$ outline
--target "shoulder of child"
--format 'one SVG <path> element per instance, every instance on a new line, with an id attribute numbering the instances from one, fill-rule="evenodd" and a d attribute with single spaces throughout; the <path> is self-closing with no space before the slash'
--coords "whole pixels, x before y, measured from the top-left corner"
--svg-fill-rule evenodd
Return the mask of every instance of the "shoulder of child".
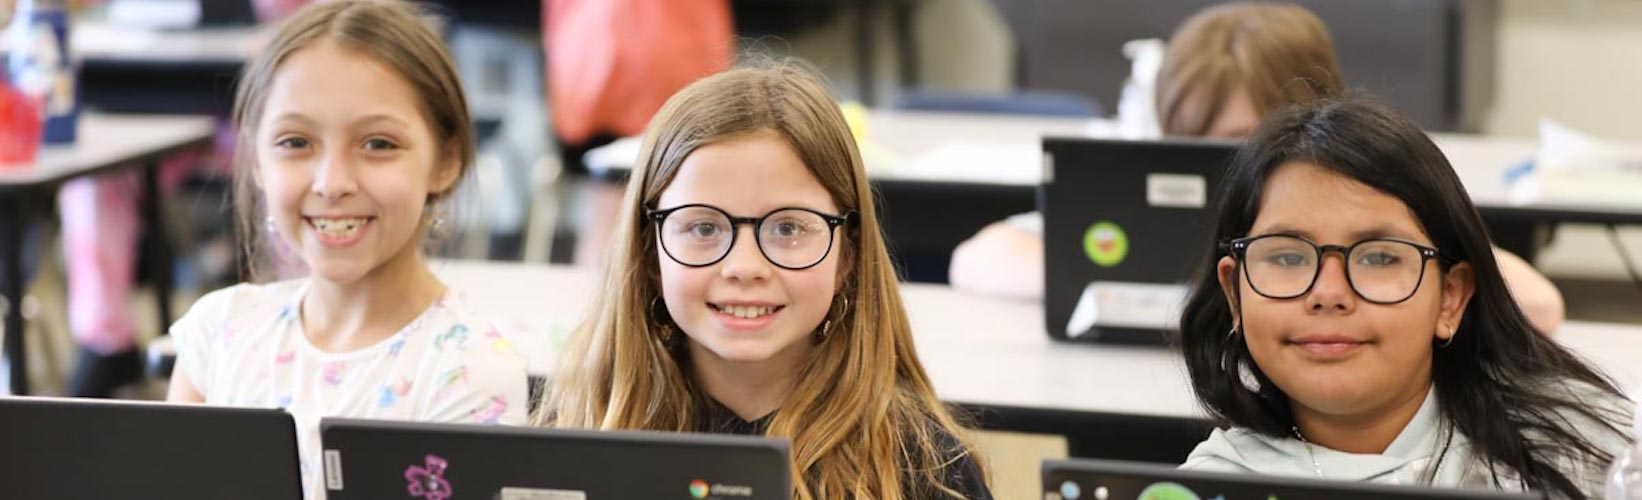
<path id="1" fill-rule="evenodd" d="M 1551 383 L 1553 391 L 1569 395 L 1597 418 L 1572 409 L 1562 409 L 1556 414 L 1598 448 L 1608 453 L 1617 453 L 1629 447 L 1629 440 L 1634 430 L 1629 428 L 1636 408 L 1635 403 L 1619 395 L 1611 393 L 1591 384 L 1580 381 L 1565 380 Z M 1524 433 L 1530 440 L 1547 440 L 1551 439 L 1530 428 Z"/>
<path id="2" fill-rule="evenodd" d="M 959 493 L 965 498 L 980 500 L 994 498 L 975 457 L 976 450 L 967 447 L 946 429 L 932 421 L 925 424 L 930 426 L 931 433 L 930 437 L 931 443 L 938 451 L 942 461 L 939 465 L 941 470 L 939 474 L 941 485 Z M 910 498 L 944 498 L 933 485 L 920 485 L 921 479 L 910 476 L 905 478 L 909 482 L 905 488 Z"/>
<path id="3" fill-rule="evenodd" d="M 432 347 L 444 354 L 448 362 L 457 362 L 471 366 L 475 365 L 494 366 L 502 369 L 524 371 L 524 358 L 512 338 L 490 319 L 467 308 L 455 293 L 449 293 L 436 305 L 439 309 L 436 316 L 428 318 L 431 322 Z"/>
<path id="4" fill-rule="evenodd" d="M 1551 417 L 1562 420 L 1561 424 L 1578 434 L 1599 451 L 1616 456 L 1629 448 L 1634 430 L 1628 429 L 1635 407 L 1633 402 L 1588 383 L 1574 380 L 1548 381 L 1553 392 L 1570 395 L 1584 410 L 1591 412 L 1595 416 L 1569 408 L 1558 409 Z M 1565 454 L 1551 457 L 1553 467 L 1563 471 L 1588 495 L 1597 498 L 1601 493 L 1608 463 L 1586 457 Z M 1523 434 L 1528 441 L 1549 445 L 1557 438 L 1534 429 L 1526 429 Z"/>
<path id="5" fill-rule="evenodd" d="M 1629 437 L 1625 434 L 1635 410 L 1635 403 L 1618 394 L 1614 394 L 1586 382 L 1570 380 L 1550 382 L 1552 391 L 1570 396 L 1585 409 L 1594 414 L 1598 419 L 1571 409 L 1564 409 L 1558 412 L 1561 417 L 1568 420 L 1575 428 L 1583 433 L 1596 444 L 1600 445 L 1610 441 L 1607 437 L 1614 437 L 1621 441 Z M 1531 428 L 1528 432 L 1529 437 L 1539 437 Z"/>
<path id="6" fill-rule="evenodd" d="M 185 314 L 170 327 L 170 333 L 181 339 L 200 335 L 211 336 L 229 326 L 229 322 L 257 321 L 280 314 L 282 309 L 292 305 L 291 299 L 302 284 L 299 279 L 265 284 L 241 283 L 210 292 L 197 299 Z"/>
<path id="7" fill-rule="evenodd" d="M 168 329 L 177 353 L 176 371 L 204 394 L 213 383 L 212 374 L 216 372 L 212 358 L 220 357 L 216 354 L 230 348 L 237 333 L 250 329 L 251 325 L 276 317 L 292 303 L 291 299 L 301 283 L 292 281 L 267 284 L 239 284 L 211 292 L 201 297 Z"/>
<path id="8" fill-rule="evenodd" d="M 1249 429 L 1234 427 L 1227 429 L 1215 428 L 1208 437 L 1195 447 L 1181 465 L 1180 469 L 1222 472 L 1252 472 L 1256 469 L 1251 464 L 1257 463 L 1261 456 L 1279 456 L 1284 453 L 1272 443 L 1272 438 Z"/>
<path id="9" fill-rule="evenodd" d="M 461 308 L 459 302 L 448 296 L 441 303 L 440 317 L 432 318 L 430 348 L 436 351 L 433 370 L 434 377 L 427 420 L 444 422 L 524 424 L 528 402 L 528 375 L 524 359 L 516 345 L 491 322 L 478 317 Z"/>

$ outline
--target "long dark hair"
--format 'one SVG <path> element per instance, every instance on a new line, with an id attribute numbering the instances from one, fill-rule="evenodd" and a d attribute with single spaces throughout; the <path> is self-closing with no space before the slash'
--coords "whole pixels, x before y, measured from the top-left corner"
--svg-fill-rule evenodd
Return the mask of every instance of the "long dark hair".
<path id="1" fill-rule="evenodd" d="M 1612 457 L 1579 433 L 1564 415 L 1581 415 L 1621 436 L 1619 410 L 1591 405 L 1591 391 L 1568 391 L 1568 383 L 1590 385 L 1598 395 L 1624 400 L 1614 383 L 1575 355 L 1534 330 L 1508 292 L 1492 253 L 1489 236 L 1464 187 L 1440 150 L 1413 122 L 1386 106 L 1356 97 L 1293 107 L 1269 117 L 1235 155 L 1225 177 L 1215 240 L 1203 243 L 1210 248 L 1227 239 L 1246 236 L 1258 214 L 1266 181 L 1279 166 L 1299 160 L 1336 172 L 1396 198 L 1409 207 L 1436 247 L 1455 262 L 1470 262 L 1474 269 L 1475 290 L 1451 344 L 1433 351 L 1432 376 L 1443 417 L 1464 436 L 1498 479 L 1501 466 L 1517 473 L 1528 488 L 1584 499 L 1575 479 L 1554 467 L 1557 457 L 1569 457 L 1599 467 Z M 1222 426 L 1239 426 L 1272 436 L 1287 436 L 1295 423 L 1288 398 L 1256 365 L 1240 335 L 1231 332 L 1234 315 L 1217 278 L 1216 266 L 1223 253 L 1209 249 L 1183 313 L 1177 345 L 1183 353 L 1195 393 L 1206 410 Z M 1258 392 L 1245 387 L 1241 377 L 1251 375 L 1259 384 Z"/>

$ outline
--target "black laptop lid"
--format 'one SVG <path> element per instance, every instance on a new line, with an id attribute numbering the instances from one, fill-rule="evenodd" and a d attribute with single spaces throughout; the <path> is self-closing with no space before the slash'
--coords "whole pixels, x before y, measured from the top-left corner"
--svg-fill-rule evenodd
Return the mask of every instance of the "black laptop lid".
<path id="1" fill-rule="evenodd" d="M 199 0 L 201 15 L 199 25 L 203 27 L 244 26 L 256 25 L 257 21 L 251 2 L 247 0 Z"/>
<path id="2" fill-rule="evenodd" d="M 1044 500 L 1293 500 L 1316 499 L 1343 500 L 1517 500 L 1543 499 L 1543 495 L 1378 484 L 1249 474 L 1235 474 L 1181 470 L 1167 465 L 1101 460 L 1046 460 L 1042 467 L 1042 491 Z"/>
<path id="3" fill-rule="evenodd" d="M 1039 205 L 1044 217 L 1046 327 L 1053 338 L 1161 344 L 1164 330 L 1176 322 L 1186 284 L 1209 246 L 1221 177 L 1235 146 L 1226 142 L 1181 140 L 1157 141 L 1045 138 L 1045 176 L 1039 191 Z"/>
<path id="4" fill-rule="evenodd" d="M 0 479 L 0 497 L 22 499 L 160 498 L 186 500 L 296 500 L 302 498 L 294 423 L 290 415 L 280 410 L 70 399 L 0 397 Z"/>
<path id="5" fill-rule="evenodd" d="M 517 500 L 696 499 L 789 499 L 792 491 L 786 442 L 756 437 L 681 433 L 590 431 L 331 419 L 321 420 L 326 485 L 329 500 L 396 498 L 441 498 L 425 494 L 444 488 L 452 499 Z"/>

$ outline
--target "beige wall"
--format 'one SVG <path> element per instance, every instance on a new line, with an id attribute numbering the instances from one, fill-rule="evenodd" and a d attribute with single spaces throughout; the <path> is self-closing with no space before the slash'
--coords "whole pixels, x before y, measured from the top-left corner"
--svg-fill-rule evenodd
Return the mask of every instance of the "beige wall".
<path id="1" fill-rule="evenodd" d="M 1548 117 L 1604 137 L 1642 139 L 1642 0 L 1501 0 L 1495 101 L 1485 124 L 1485 131 L 1492 134 L 1534 135 L 1539 117 Z"/>
<path id="2" fill-rule="evenodd" d="M 930 0 L 919 3 L 912 22 L 916 45 L 920 49 L 918 69 L 923 87 L 946 90 L 1003 92 L 1012 88 L 1014 43 L 1008 28 L 990 0 Z M 834 18 L 813 29 L 793 35 L 785 40 L 768 40 L 760 43 L 775 53 L 796 55 L 817 64 L 827 75 L 838 93 L 847 98 L 857 98 L 857 73 L 855 63 L 855 26 L 858 19 L 854 12 L 843 8 Z M 889 16 L 885 13 L 877 22 L 879 43 L 875 51 L 877 79 L 876 89 L 881 103 L 890 103 L 899 86 L 897 55 Z"/>
<path id="3" fill-rule="evenodd" d="M 1605 137 L 1642 140 L 1642 0 L 1499 0 L 1495 98 L 1482 123 L 1487 134 L 1534 135 L 1539 117 L 1549 117 Z M 914 26 L 921 53 L 920 69 L 925 86 L 943 89 L 981 91 L 1001 91 L 1010 88 L 1014 49 L 1010 34 L 990 0 L 934 0 L 922 2 Z M 846 13 L 823 27 L 791 38 L 793 53 L 821 63 L 842 94 L 854 95 L 853 15 Z M 879 96 L 894 94 L 895 56 L 886 19 L 880 26 L 882 45 L 878 48 Z"/>

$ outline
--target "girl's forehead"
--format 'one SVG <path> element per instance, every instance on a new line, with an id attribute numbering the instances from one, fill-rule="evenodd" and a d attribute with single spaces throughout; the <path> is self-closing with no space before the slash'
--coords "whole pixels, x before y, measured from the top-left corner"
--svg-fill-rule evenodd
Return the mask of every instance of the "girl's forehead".
<path id="1" fill-rule="evenodd" d="M 1428 242 L 1429 238 L 1415 213 L 1398 198 L 1338 172 L 1306 162 L 1291 162 L 1278 167 L 1266 182 L 1257 216 L 1251 225 L 1250 234 L 1292 233 L 1306 236 L 1320 242 L 1347 243 L 1370 237 L 1390 237 L 1418 242 Z"/>
<path id="2" fill-rule="evenodd" d="M 421 96 L 408 78 L 380 59 L 329 40 L 319 40 L 293 52 L 275 69 L 268 86 L 268 98 L 263 102 L 265 119 L 293 110 L 305 115 L 328 114 L 345 114 L 375 117 L 391 117 L 411 125 L 428 127 Z"/>
<path id="3" fill-rule="evenodd" d="M 659 206 L 668 207 L 691 203 L 702 203 L 714 205 L 741 216 L 758 215 L 776 208 L 796 206 L 832 212 L 837 209 L 828 190 L 785 141 L 772 133 L 743 136 L 702 146 L 686 157 L 672 181 L 661 193 Z"/>

